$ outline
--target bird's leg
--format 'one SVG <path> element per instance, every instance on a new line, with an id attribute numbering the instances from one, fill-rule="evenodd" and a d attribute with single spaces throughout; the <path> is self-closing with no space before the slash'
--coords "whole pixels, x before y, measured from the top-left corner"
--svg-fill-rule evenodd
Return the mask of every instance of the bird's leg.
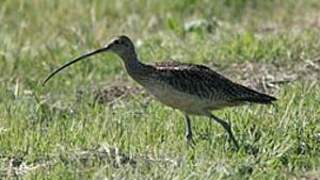
<path id="1" fill-rule="evenodd" d="M 238 150 L 239 150 L 239 146 L 238 143 L 235 138 L 232 131 L 231 126 L 230 124 L 223 120 L 212 114 L 210 114 L 210 118 L 211 118 L 215 121 L 219 123 L 219 124 L 223 126 L 223 127 L 227 132 L 229 136 L 235 145 L 237 149 Z"/>
<path id="2" fill-rule="evenodd" d="M 188 145 L 190 145 L 192 148 L 195 144 L 195 140 L 194 142 L 193 137 L 191 123 L 190 119 L 188 115 L 185 115 L 185 119 L 186 131 L 186 135 L 185 135 Z"/>

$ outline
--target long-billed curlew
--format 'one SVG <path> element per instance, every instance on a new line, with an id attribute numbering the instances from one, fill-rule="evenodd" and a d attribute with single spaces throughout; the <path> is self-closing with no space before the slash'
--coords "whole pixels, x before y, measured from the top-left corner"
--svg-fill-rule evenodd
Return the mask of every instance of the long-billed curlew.
<path id="1" fill-rule="evenodd" d="M 202 65 L 198 65 L 174 62 L 166 62 L 153 65 L 148 65 L 139 61 L 133 42 L 126 36 L 119 36 L 104 47 L 82 55 L 68 62 L 54 71 L 44 80 L 44 84 L 58 72 L 76 62 L 93 55 L 104 52 L 111 52 L 115 53 L 122 58 L 128 74 L 161 102 L 166 105 L 179 110 L 185 114 L 186 133 L 186 137 L 188 144 L 194 144 L 192 136 L 192 129 L 189 115 L 200 115 L 208 117 L 218 123 L 224 128 L 235 145 L 238 150 L 239 146 L 231 130 L 231 125 L 225 121 L 212 114 L 211 111 L 226 107 L 242 105 L 248 103 L 252 103 L 269 104 L 277 98 L 258 92 L 242 85 L 235 83 L 207 67 Z"/>

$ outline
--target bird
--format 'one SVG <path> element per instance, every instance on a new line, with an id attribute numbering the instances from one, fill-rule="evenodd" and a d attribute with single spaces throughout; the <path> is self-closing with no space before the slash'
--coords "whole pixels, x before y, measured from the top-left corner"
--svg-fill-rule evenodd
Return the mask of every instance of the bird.
<path id="1" fill-rule="evenodd" d="M 120 57 L 129 76 L 144 88 L 159 101 L 163 104 L 181 111 L 184 116 L 185 122 L 185 137 L 188 144 L 193 147 L 195 144 L 190 116 L 202 116 L 206 117 L 222 126 L 237 149 L 240 149 L 239 144 L 234 135 L 230 123 L 216 116 L 212 112 L 220 109 L 254 103 L 263 104 L 271 104 L 277 100 L 275 97 L 262 93 L 240 84 L 233 81 L 204 65 L 185 63 L 174 61 L 163 62 L 152 64 L 146 64 L 140 61 L 137 54 L 133 41 L 126 35 L 121 35 L 116 37 L 102 47 L 92 51 L 83 54 L 69 61 L 52 72 L 47 77 L 43 82 L 43 86 L 54 76 L 59 72 L 69 66 L 79 61 L 94 55 L 105 52 L 110 52 L 114 53 Z"/>

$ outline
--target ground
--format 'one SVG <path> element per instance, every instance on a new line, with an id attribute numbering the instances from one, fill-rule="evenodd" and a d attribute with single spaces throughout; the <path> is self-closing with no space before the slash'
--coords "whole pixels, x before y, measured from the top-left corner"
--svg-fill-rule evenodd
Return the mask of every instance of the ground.
<path id="1" fill-rule="evenodd" d="M 259 1 L 237 0 L 172 1 L 166 0 L 159 1 L 133 0 L 118 1 L 34 0 L 25 1 L 5 0 L 0 2 L 0 133 L 0 178 L 49 179 L 99 179 L 106 178 L 145 179 L 238 179 L 242 178 L 257 179 L 315 179 L 320 177 L 320 43 L 320 2 L 315 0 Z M 184 121 L 181 113 L 157 102 L 128 77 L 119 58 L 111 54 L 100 55 L 74 65 L 55 77 L 44 87 L 41 83 L 48 73 L 71 58 L 89 50 L 102 46 L 114 37 L 125 33 L 134 40 L 140 59 L 147 63 L 152 63 L 170 60 L 207 65 L 235 81 L 275 96 L 279 99 L 271 106 L 253 105 L 224 109 L 213 113 L 230 122 L 241 147 L 237 153 L 228 141 L 228 137 L 220 126 L 203 117 L 193 117 L 193 126 L 196 145 L 194 149 L 187 147 L 184 137 Z"/>

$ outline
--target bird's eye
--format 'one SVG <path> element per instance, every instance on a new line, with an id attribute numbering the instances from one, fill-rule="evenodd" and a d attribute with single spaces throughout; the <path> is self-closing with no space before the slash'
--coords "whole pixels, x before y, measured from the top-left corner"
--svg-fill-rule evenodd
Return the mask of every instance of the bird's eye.
<path id="1" fill-rule="evenodd" d="M 115 40 L 114 43 L 115 44 L 120 44 L 120 41 L 119 40 Z"/>

